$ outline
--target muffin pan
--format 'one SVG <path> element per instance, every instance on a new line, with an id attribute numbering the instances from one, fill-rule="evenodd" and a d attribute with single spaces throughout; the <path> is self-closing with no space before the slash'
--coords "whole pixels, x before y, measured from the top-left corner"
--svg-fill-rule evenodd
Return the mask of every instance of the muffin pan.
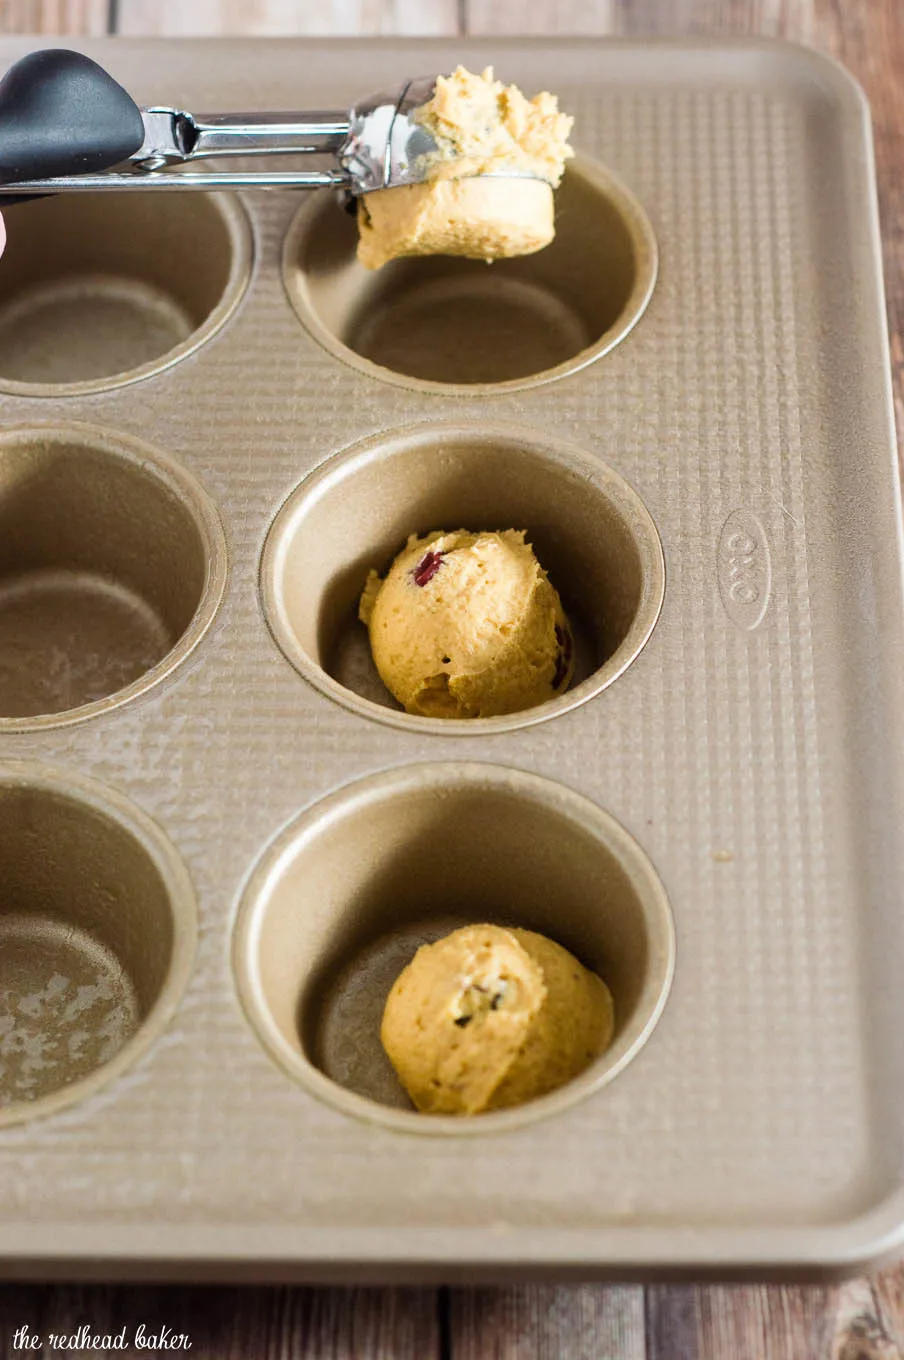
<path id="1" fill-rule="evenodd" d="M 167 673 L 197 644 L 215 614 L 225 583 L 226 542 L 216 510 L 192 476 L 143 442 L 95 427 L 71 423 L 61 426 L 12 427 L 0 434 L 0 732 L 56 725 L 104 711 L 146 689 Z"/>
<path id="2" fill-rule="evenodd" d="M 127 1066 L 157 1038 L 174 1011 L 190 969 L 196 933 L 196 905 L 190 879 L 175 850 L 152 821 L 122 798 L 93 783 L 27 764 L 9 764 L 0 775 L 0 881 L 4 884 L 0 928 L 0 1126 L 52 1113 L 66 1104 L 84 1098 Z"/>
<path id="3" fill-rule="evenodd" d="M 556 194 L 556 237 L 550 246 L 533 256 L 495 262 L 492 269 L 475 270 L 471 261 L 445 257 L 396 260 L 376 272 L 366 270 L 354 259 L 358 236 L 355 217 L 339 218 L 329 195 L 312 197 L 301 207 L 286 236 L 282 264 L 287 293 L 301 320 L 333 353 L 373 376 L 420 390 L 449 394 L 450 388 L 508 390 L 534 385 L 577 370 L 614 347 L 636 323 L 650 299 L 657 267 L 656 243 L 649 220 L 634 197 L 607 170 L 586 161 L 576 161 Z"/>
<path id="4" fill-rule="evenodd" d="M 657 529 L 641 500 L 612 468 L 549 435 L 542 437 L 502 426 L 430 423 L 388 433 L 343 451 L 304 480 L 279 511 L 265 545 L 261 575 L 263 608 L 276 640 L 298 670 L 327 693 L 362 714 L 413 730 L 451 736 L 508 730 L 554 717 L 593 696 L 618 677 L 642 649 L 658 619 L 664 592 L 664 561 Z M 488 529 L 523 528 L 561 597 L 575 637 L 575 677 L 566 694 L 530 710 L 489 719 L 433 719 L 406 714 L 381 683 L 357 609 L 362 586 L 372 565 L 383 575 L 410 532 L 449 526 Z"/>
<path id="5" fill-rule="evenodd" d="M 672 921 L 664 891 L 650 863 L 623 829 L 592 804 L 550 781 L 503 767 L 457 762 L 408 766 L 353 784 L 290 824 L 264 858 L 244 894 L 236 934 L 235 965 L 243 1004 L 262 1040 L 289 1074 L 340 1108 L 405 1132 L 456 1136 L 512 1128 L 545 1116 L 614 1077 L 645 1041 L 665 1002 L 672 974 L 674 949 Z M 521 926 L 555 937 L 608 979 L 618 1016 L 613 1043 L 585 1074 L 545 1099 L 529 1102 L 515 1111 L 474 1119 L 424 1118 L 413 1111 L 378 1041 L 380 1023 L 389 987 L 420 944 L 474 920 Z"/>
<path id="6" fill-rule="evenodd" d="M 0 288 L 0 1259 L 5 1275 L 378 1279 L 855 1269 L 897 1250 L 904 1235 L 901 995 L 904 766 L 889 731 L 904 699 L 900 523 L 868 114 L 860 92 L 837 66 L 784 44 L 96 42 L 83 45 L 141 101 L 210 108 L 340 107 L 407 74 L 489 64 L 529 92 L 550 87 L 576 119 L 577 155 L 561 188 L 556 245 L 511 264 L 409 260 L 370 276 L 353 261 L 354 223 L 330 194 L 72 196 L 12 207 Z M 405 1103 L 375 1037 L 390 980 L 421 940 L 481 919 L 541 929 L 601 972 L 617 1000 L 614 1046 L 571 1084 L 532 1104 L 467 1121 L 417 1116 Z M 379 685 L 354 608 L 369 567 L 383 569 L 413 530 L 526 528 L 576 625 L 580 673 L 565 696 L 508 718 L 442 723 L 403 714 Z M 0 57 L 9 64 L 37 42 L 4 39 Z"/>
<path id="7" fill-rule="evenodd" d="M 0 281 L 0 390 L 28 395 L 54 397 L 64 388 L 76 395 L 128 383 L 174 363 L 213 335 L 235 309 L 247 284 L 251 255 L 250 227 L 240 205 L 228 198 L 203 195 L 168 195 L 152 212 L 142 193 L 125 193 L 114 196 L 93 194 L 45 198 L 17 206 L 14 219 L 16 270 L 5 270 Z"/>

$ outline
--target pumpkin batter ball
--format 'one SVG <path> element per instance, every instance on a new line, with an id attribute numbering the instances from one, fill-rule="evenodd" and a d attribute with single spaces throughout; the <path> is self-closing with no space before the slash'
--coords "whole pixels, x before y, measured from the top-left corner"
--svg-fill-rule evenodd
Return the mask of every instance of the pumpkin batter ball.
<path id="1" fill-rule="evenodd" d="M 518 88 L 496 81 L 491 67 L 476 75 L 459 66 L 451 76 L 437 78 L 434 96 L 419 112 L 418 119 L 435 143 L 436 150 L 423 157 L 424 182 L 370 192 L 358 198 L 359 259 L 368 269 L 377 269 L 395 257 L 417 255 L 456 255 L 485 260 L 530 254 L 548 245 L 555 235 L 553 190 L 561 181 L 566 159 L 574 154 L 566 142 L 574 120 L 558 111 L 556 97 L 546 91 L 528 101 Z"/>
<path id="2" fill-rule="evenodd" d="M 372 655 L 383 683 L 410 714 L 438 718 L 469 718 L 502 715 L 530 708 L 564 693 L 573 676 L 575 646 L 559 597 L 521 531 L 473 533 L 460 530 L 411 537 L 383 580 L 371 570 L 359 606 L 359 616 L 368 627 Z"/>
<path id="3" fill-rule="evenodd" d="M 579 1074 L 611 1043 L 614 1027 L 613 998 L 602 980 L 556 943 L 530 930 L 478 925 L 461 928 L 433 944 L 422 946 L 395 982 L 385 1006 L 380 1039 L 402 1083 L 418 1110 L 426 1113 L 468 1115 L 517 1105 L 552 1091 Z"/>

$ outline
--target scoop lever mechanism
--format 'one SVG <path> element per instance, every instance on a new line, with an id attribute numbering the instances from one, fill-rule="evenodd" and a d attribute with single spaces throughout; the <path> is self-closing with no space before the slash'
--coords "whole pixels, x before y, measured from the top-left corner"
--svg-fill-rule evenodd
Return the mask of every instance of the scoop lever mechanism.
<path id="1" fill-rule="evenodd" d="M 437 147 L 413 115 L 433 95 L 435 76 L 404 81 L 395 89 L 369 96 L 345 112 L 269 112 L 197 115 L 170 107 L 140 107 L 101 66 L 76 51 L 52 49 L 29 54 L 9 69 L 0 84 L 0 194 L 49 194 L 66 191 L 319 188 L 335 186 L 356 194 L 424 180 L 421 158 Z M 318 170 L 184 170 L 196 162 L 234 157 L 284 156 L 322 154 L 333 156 L 335 165 Z"/>

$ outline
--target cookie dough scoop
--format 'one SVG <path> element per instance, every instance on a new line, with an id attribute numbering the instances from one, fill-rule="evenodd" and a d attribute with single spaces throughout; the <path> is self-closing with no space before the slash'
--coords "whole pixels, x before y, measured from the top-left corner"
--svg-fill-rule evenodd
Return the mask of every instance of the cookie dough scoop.
<path id="1" fill-rule="evenodd" d="M 457 254 L 486 259 L 529 253 L 549 243 L 554 233 L 552 194 L 571 149 L 565 145 L 572 120 L 558 111 L 554 96 L 545 93 L 528 102 L 517 89 L 494 80 L 491 67 L 478 76 L 460 67 L 449 77 L 423 76 L 361 99 L 349 110 L 195 114 L 165 105 L 140 107 L 102 67 L 84 55 L 61 48 L 30 53 L 8 70 L 0 83 L 0 198 L 76 191 L 340 188 L 356 199 L 360 236 L 358 257 L 366 267 L 377 268 L 393 257 L 414 254 Z M 220 169 L 224 159 L 327 155 L 334 163 L 322 169 Z M 197 173 L 192 167 L 202 160 L 216 160 L 214 168 Z"/>
<path id="2" fill-rule="evenodd" d="M 404 80 L 396 87 L 363 97 L 348 110 L 195 114 L 164 105 L 141 106 L 94 60 L 68 49 L 46 49 L 28 54 L 8 69 L 0 82 L 0 194 L 106 191 L 129 189 L 182 191 L 227 188 L 273 189 L 339 187 L 357 196 L 444 179 L 481 176 L 549 179 L 549 162 L 499 155 L 499 149 L 474 156 L 474 128 L 469 142 L 460 140 L 470 116 L 464 111 L 477 88 L 495 103 L 501 90 L 504 107 L 522 95 L 493 81 L 491 68 L 478 78 L 460 68 L 450 77 L 429 76 Z M 320 170 L 213 170 L 196 176 L 185 169 L 202 160 L 328 154 L 338 164 Z M 459 132 L 442 120 L 450 89 Z M 475 106 L 474 116 L 486 120 L 486 109 Z M 563 123 L 565 137 L 572 120 L 557 114 Z M 553 100 L 544 94 L 532 102 Z"/>

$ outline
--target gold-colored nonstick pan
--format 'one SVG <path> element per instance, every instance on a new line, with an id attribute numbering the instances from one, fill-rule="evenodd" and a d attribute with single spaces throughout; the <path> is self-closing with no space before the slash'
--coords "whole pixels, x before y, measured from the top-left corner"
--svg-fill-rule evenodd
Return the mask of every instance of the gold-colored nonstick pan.
<path id="1" fill-rule="evenodd" d="M 355 261 L 356 227 L 336 192 L 59 193 L 9 207 L 0 297 L 0 1254 L 5 1275 L 346 1279 L 844 1272 L 885 1258 L 903 1240 L 904 762 L 897 736 L 904 699 L 901 533 L 868 108 L 849 76 L 819 56 L 779 43 L 95 41 L 80 45 L 145 109 L 350 109 L 362 91 L 392 89 L 413 73 L 488 66 L 529 93 L 549 88 L 576 121 L 552 247 L 519 261 L 399 260 L 372 274 Z M 382 998 L 417 943 L 462 922 L 485 919 L 543 931 L 602 974 L 616 998 L 614 1046 L 575 1081 L 537 1102 L 468 1120 L 419 1116 L 405 1101 L 375 1039 Z M 380 685 L 355 608 L 369 569 L 384 571 L 413 531 L 525 529 L 575 625 L 580 671 L 564 696 L 515 716 L 444 722 L 404 714 Z M 0 46 L 4 68 L 38 45 L 9 37 Z"/>

